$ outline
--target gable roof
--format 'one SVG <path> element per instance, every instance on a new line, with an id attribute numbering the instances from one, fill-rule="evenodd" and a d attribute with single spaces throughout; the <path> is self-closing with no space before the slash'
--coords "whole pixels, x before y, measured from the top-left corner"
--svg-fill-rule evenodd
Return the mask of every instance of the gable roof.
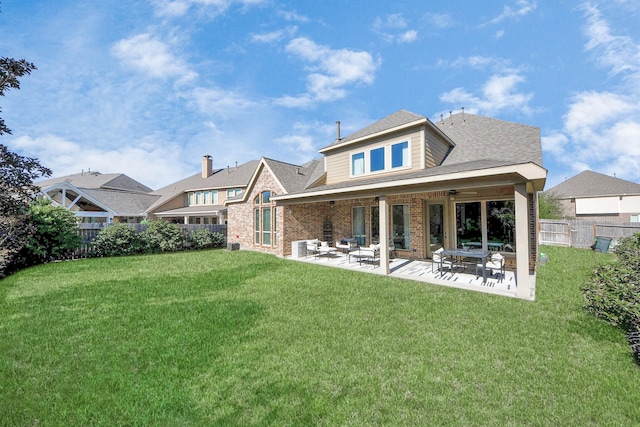
<path id="1" fill-rule="evenodd" d="M 371 137 L 375 135 L 389 132 L 407 127 L 423 124 L 428 125 L 438 132 L 440 131 L 427 117 L 405 110 L 399 110 L 345 137 L 335 141 L 330 145 L 319 150 L 322 153 L 329 150 L 349 144 L 360 139 Z M 446 135 L 442 134 L 444 139 L 449 139 Z M 454 145 L 450 139 L 448 142 Z"/>
<path id="2" fill-rule="evenodd" d="M 266 158 L 264 158 L 265 163 L 269 166 L 275 177 L 279 181 L 286 193 L 292 193 L 303 189 L 313 182 L 314 177 L 319 178 L 318 174 L 315 174 L 316 170 L 320 169 L 319 172 L 324 172 L 318 167 L 322 162 L 319 160 L 313 160 L 300 166 Z"/>
<path id="3" fill-rule="evenodd" d="M 152 189 L 124 174 L 119 173 L 103 174 L 99 172 L 80 172 L 82 173 L 68 175 L 39 181 L 35 183 L 41 188 L 45 188 L 53 186 L 60 183 L 66 182 L 70 183 L 75 187 L 81 189 L 106 189 L 129 192 L 142 193 L 150 193 Z"/>
<path id="4" fill-rule="evenodd" d="M 455 142 L 456 146 L 442 163 L 444 165 L 466 162 L 471 160 L 490 159 L 497 159 L 514 163 L 532 162 L 542 167 L 542 150 L 539 128 L 521 124 L 465 113 L 459 113 L 436 123 L 438 127 Z"/>
<path id="5" fill-rule="evenodd" d="M 586 170 L 545 191 L 545 193 L 553 194 L 562 199 L 573 198 L 580 198 L 604 196 L 629 195 L 640 195 L 640 184 L 613 177 L 589 170 Z"/>
<path id="6" fill-rule="evenodd" d="M 153 194 L 161 197 L 147 209 L 148 213 L 167 202 L 189 191 L 212 189 L 238 188 L 247 186 L 247 185 L 260 161 L 252 160 L 238 166 L 215 170 L 213 174 L 206 178 L 202 178 L 201 172 L 195 174 L 181 180 L 168 185 L 152 192 Z"/>
<path id="7" fill-rule="evenodd" d="M 322 177 L 324 173 L 323 162 L 320 160 L 313 160 L 308 162 L 303 165 L 297 165 L 263 157 L 260 161 L 253 174 L 245 192 L 231 199 L 228 199 L 226 203 L 234 203 L 246 201 L 247 198 L 260 174 L 266 169 L 270 172 L 282 192 L 286 194 L 295 193 L 303 190 L 315 182 Z"/>

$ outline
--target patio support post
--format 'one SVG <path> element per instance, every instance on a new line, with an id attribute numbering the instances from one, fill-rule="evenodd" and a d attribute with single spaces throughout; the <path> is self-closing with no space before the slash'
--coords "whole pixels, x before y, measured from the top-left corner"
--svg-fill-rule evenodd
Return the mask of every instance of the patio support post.
<path id="1" fill-rule="evenodd" d="M 380 249 L 380 264 L 381 272 L 386 275 L 390 275 L 389 258 L 389 241 L 390 237 L 389 226 L 389 206 L 386 196 L 379 196 L 379 205 Z"/>
<path id="2" fill-rule="evenodd" d="M 516 244 L 516 296 L 528 299 L 533 297 L 530 285 L 529 270 L 529 238 L 528 227 L 529 223 L 528 212 L 528 199 L 525 184 L 517 184 L 514 191 L 515 203 Z"/>

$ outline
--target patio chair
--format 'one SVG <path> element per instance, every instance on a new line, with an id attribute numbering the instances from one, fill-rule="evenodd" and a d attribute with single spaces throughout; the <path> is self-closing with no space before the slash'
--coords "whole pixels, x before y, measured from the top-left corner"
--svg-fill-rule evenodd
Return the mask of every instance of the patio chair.
<path id="1" fill-rule="evenodd" d="M 320 242 L 317 240 L 308 240 L 306 244 L 306 252 L 307 256 L 312 255 L 318 256 L 319 252 L 319 248 Z"/>
<path id="2" fill-rule="evenodd" d="M 444 275 L 443 268 L 446 268 L 453 272 L 453 262 L 442 256 L 443 248 L 440 248 L 432 253 L 432 272 L 440 271 L 441 275 Z M 437 269 L 433 266 L 437 264 Z"/>
<path id="3" fill-rule="evenodd" d="M 485 268 L 491 271 L 491 275 L 494 276 L 494 270 L 498 270 L 500 275 L 499 280 L 502 281 L 505 276 L 505 260 L 503 256 L 499 253 L 493 253 L 491 257 L 490 261 L 486 262 Z M 479 277 L 479 270 L 483 268 L 482 262 L 481 263 L 476 264 L 476 278 Z"/>
<path id="4" fill-rule="evenodd" d="M 395 257 L 396 255 L 395 243 L 393 239 L 390 239 L 389 242 L 389 257 Z"/>
<path id="5" fill-rule="evenodd" d="M 338 243 L 336 243 L 336 248 L 340 249 L 342 252 L 347 253 L 358 248 L 358 246 L 357 242 L 355 238 L 344 238 Z"/>

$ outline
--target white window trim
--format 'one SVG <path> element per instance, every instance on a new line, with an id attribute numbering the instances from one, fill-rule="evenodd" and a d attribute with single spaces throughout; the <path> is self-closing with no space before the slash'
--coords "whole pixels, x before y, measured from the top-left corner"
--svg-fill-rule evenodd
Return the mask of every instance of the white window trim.
<path id="1" fill-rule="evenodd" d="M 371 176 L 404 170 L 410 170 L 412 167 L 412 143 L 411 138 L 400 138 L 398 139 L 389 141 L 389 140 L 348 152 L 349 174 L 350 178 L 355 178 L 367 176 Z M 407 164 L 402 166 L 392 167 L 392 146 L 403 142 L 407 142 Z M 385 168 L 381 170 L 371 171 L 371 151 L 375 150 L 380 148 L 384 148 L 384 158 Z M 354 174 L 353 163 L 353 156 L 359 154 L 364 154 L 364 172 L 361 174 Z"/>

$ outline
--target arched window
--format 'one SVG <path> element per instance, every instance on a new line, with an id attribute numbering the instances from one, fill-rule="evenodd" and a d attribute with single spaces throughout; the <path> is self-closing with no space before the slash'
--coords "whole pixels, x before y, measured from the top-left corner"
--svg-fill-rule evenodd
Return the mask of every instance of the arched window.
<path id="1" fill-rule="evenodd" d="M 254 244 L 258 245 L 271 247 L 276 245 L 276 209 L 275 205 L 271 200 L 271 196 L 276 194 L 269 191 L 264 191 L 254 197 Z"/>

